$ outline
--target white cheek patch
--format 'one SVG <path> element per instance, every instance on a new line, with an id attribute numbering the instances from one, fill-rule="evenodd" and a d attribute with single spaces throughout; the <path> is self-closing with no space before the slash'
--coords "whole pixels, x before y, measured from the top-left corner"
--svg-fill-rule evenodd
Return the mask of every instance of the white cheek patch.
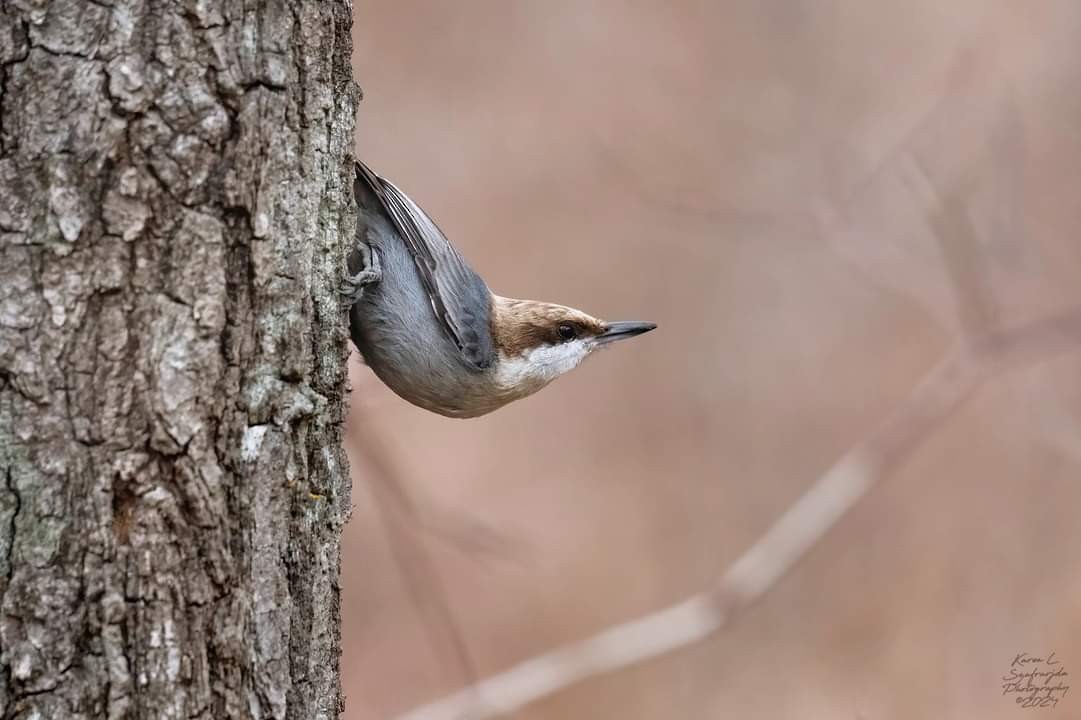
<path id="1" fill-rule="evenodd" d="M 540 346 L 520 356 L 501 359 L 498 365 L 498 382 L 505 387 L 517 387 L 525 385 L 544 385 L 576 367 L 589 354 L 589 348 L 582 339 L 560 344 Z"/>
<path id="2" fill-rule="evenodd" d="M 573 341 L 556 345 L 538 347 L 527 356 L 529 360 L 542 370 L 543 374 L 552 379 L 575 368 L 584 358 L 588 351 L 585 344 L 582 340 L 573 340 Z"/>

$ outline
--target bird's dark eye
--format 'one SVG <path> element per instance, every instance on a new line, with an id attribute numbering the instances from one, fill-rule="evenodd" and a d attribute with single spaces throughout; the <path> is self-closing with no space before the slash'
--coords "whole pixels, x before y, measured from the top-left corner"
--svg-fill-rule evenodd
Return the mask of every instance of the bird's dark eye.
<path id="1" fill-rule="evenodd" d="M 559 325 L 558 332 L 561 339 L 565 341 L 570 341 L 576 338 L 577 334 L 576 328 L 570 324 L 564 323 Z"/>

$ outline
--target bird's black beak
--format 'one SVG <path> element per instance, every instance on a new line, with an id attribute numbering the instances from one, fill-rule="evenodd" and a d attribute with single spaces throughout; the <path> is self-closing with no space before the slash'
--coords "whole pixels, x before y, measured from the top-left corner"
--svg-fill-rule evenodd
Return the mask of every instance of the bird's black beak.
<path id="1" fill-rule="evenodd" d="M 657 327 L 656 323 L 636 321 L 619 321 L 608 323 L 604 332 L 597 336 L 596 340 L 598 345 L 605 345 L 620 340 L 636 336 L 651 331 Z"/>

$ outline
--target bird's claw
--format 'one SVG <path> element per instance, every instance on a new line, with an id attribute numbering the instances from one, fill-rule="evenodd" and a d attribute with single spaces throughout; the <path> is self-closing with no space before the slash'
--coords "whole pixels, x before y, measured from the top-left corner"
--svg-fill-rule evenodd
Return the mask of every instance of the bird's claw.
<path id="1" fill-rule="evenodd" d="M 369 285 L 380 281 L 382 276 L 378 253 L 374 251 L 366 244 L 360 244 L 357 250 L 363 259 L 363 269 L 354 274 L 347 276 L 339 286 L 339 293 L 343 298 L 343 303 L 347 309 L 351 307 L 362 298 L 365 288 Z"/>
<path id="2" fill-rule="evenodd" d="M 343 299 L 343 303 L 349 308 L 362 298 L 366 287 L 380 279 L 380 274 L 370 269 L 366 269 L 348 277 L 343 280 L 339 287 L 339 293 Z"/>

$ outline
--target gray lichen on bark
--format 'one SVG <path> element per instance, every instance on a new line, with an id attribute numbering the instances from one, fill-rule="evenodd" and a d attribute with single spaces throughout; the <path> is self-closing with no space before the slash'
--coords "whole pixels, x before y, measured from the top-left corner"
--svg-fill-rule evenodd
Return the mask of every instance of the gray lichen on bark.
<path id="1" fill-rule="evenodd" d="M 0 6 L 0 718 L 331 718 L 339 713 L 339 536 L 349 503 L 348 475 L 340 441 L 347 336 L 336 290 L 354 223 L 351 192 L 355 90 L 350 71 L 351 3 L 340 0 L 294 2 L 6 0 Z"/>

